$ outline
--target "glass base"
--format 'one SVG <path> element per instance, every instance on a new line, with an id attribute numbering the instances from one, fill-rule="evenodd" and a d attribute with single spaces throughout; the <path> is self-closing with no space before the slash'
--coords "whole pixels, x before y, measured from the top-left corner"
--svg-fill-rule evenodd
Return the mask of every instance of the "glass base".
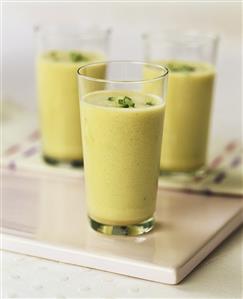
<path id="1" fill-rule="evenodd" d="M 53 166 L 65 165 L 69 165 L 75 168 L 78 168 L 83 167 L 83 161 L 81 160 L 72 160 L 68 161 L 64 160 L 60 160 L 50 157 L 46 155 L 43 155 L 43 158 L 45 162 Z"/>
<path id="2" fill-rule="evenodd" d="M 154 218 L 152 217 L 142 222 L 137 224 L 123 225 L 113 225 L 103 224 L 96 221 L 89 217 L 91 227 L 96 231 L 107 235 L 119 235 L 134 236 L 141 235 L 147 233 L 153 229 L 155 222 Z"/>
<path id="3" fill-rule="evenodd" d="M 204 166 L 198 169 L 187 171 L 178 171 L 162 170 L 160 171 L 160 175 L 163 179 L 163 177 L 170 179 L 169 178 L 173 179 L 173 178 L 181 180 L 190 180 L 194 178 L 202 178 L 206 175 L 207 171 L 207 168 Z"/>

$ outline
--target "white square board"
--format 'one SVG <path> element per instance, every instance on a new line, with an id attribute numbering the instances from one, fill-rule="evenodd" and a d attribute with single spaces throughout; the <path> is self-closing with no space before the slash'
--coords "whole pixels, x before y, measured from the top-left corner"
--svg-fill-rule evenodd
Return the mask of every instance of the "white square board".
<path id="1" fill-rule="evenodd" d="M 187 275 L 217 246 L 242 223 L 242 199 L 226 197 L 206 196 L 167 191 L 159 188 L 156 215 L 157 225 L 151 233 L 137 237 L 121 237 L 107 236 L 94 232 L 89 226 L 86 215 L 84 200 L 84 189 L 83 178 L 66 178 L 57 176 L 37 175 L 33 173 L 4 170 L 2 212 L 2 249 L 64 262 L 136 277 L 153 281 L 171 284 L 177 284 Z"/>

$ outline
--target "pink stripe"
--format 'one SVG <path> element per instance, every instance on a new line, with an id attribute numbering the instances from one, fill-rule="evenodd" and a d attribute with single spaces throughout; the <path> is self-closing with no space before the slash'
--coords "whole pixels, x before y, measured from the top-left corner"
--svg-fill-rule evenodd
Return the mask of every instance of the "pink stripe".
<path id="1" fill-rule="evenodd" d="M 20 150 L 20 146 L 19 144 L 15 144 L 13 145 L 7 149 L 6 148 L 5 155 L 8 156 L 12 155 L 16 153 Z"/>
<path id="2" fill-rule="evenodd" d="M 236 141 L 232 141 L 234 142 L 230 142 L 227 146 L 226 144 L 225 150 L 228 152 L 230 152 L 234 150 L 237 146 L 237 142 Z"/>
<path id="3" fill-rule="evenodd" d="M 211 162 L 210 167 L 211 168 L 215 168 L 219 166 L 222 162 L 223 160 L 223 156 L 221 155 L 219 156 L 218 156 Z"/>
<path id="4" fill-rule="evenodd" d="M 40 138 L 40 134 L 38 130 L 37 130 L 33 132 L 26 138 L 30 141 L 35 141 L 39 139 Z"/>

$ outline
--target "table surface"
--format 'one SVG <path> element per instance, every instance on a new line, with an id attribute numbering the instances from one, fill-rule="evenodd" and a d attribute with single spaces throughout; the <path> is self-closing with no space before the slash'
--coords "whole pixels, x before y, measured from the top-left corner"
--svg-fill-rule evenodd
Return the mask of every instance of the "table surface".
<path id="1" fill-rule="evenodd" d="M 239 229 L 225 241 L 181 283 L 175 286 L 161 284 L 90 269 L 21 255 L 8 252 L 1 252 L 3 274 L 2 279 L 2 298 L 15 298 L 19 297 L 38 298 L 45 298 L 49 297 L 62 298 L 76 297 L 81 298 L 112 298 L 116 297 L 135 298 L 205 298 L 242 298 L 243 272 L 242 260 L 243 256 L 243 240 L 242 236 L 243 229 Z M 221 47 L 218 72 L 220 74 L 217 86 L 211 136 L 211 143 L 215 141 L 215 137 L 221 136 L 235 138 L 242 136 L 241 125 L 242 121 L 241 112 L 241 76 L 232 76 L 235 80 L 228 80 L 231 74 L 235 74 L 235 70 L 238 69 L 239 61 L 234 54 L 235 45 L 232 45 L 232 51 L 225 52 L 227 48 Z M 11 136 L 5 133 L 5 144 Z"/>
<path id="2" fill-rule="evenodd" d="M 179 285 L 174 286 L 151 282 L 110 273 L 77 266 L 74 266 L 8 252 L 2 252 L 3 286 L 3 298 L 19 298 L 17 297 L 42 298 L 52 297 L 59 298 L 92 298 L 96 297 L 103 298 L 125 297 L 126 298 L 143 298 L 141 297 L 153 298 L 242 298 L 242 260 L 243 228 L 239 229 L 220 246 Z"/>
<path id="3" fill-rule="evenodd" d="M 91 269 L 54 262 L 7 252 L 2 252 L 3 286 L 3 298 L 25 297 L 34 298 L 45 298 L 49 297 L 62 298 L 76 297 L 81 298 L 93 297 L 106 298 L 122 297 L 129 298 L 140 298 L 144 297 L 157 298 L 242 298 L 243 271 L 242 260 L 242 246 L 243 242 L 242 235 L 243 229 L 236 232 L 229 238 L 217 249 L 180 284 L 176 286 L 165 285 L 123 276 Z M 6 137 L 11 139 L 12 135 L 7 134 L 5 137 L 5 145 L 8 144 Z M 230 136 L 229 127 L 226 135 Z M 9 139 L 9 144 L 13 141 Z"/>

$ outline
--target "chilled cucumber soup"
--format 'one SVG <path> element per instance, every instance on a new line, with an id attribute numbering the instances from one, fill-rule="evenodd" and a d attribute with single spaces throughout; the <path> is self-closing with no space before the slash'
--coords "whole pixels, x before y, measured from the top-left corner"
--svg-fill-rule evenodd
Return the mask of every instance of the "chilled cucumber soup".
<path id="1" fill-rule="evenodd" d="M 119 90 L 91 92 L 81 100 L 81 120 L 83 143 L 87 201 L 89 216 L 94 220 L 104 224 L 119 225 L 136 224 L 150 218 L 154 214 L 157 189 L 157 181 L 159 173 L 159 163 L 161 144 L 162 128 L 164 113 L 164 104 L 160 98 L 145 94 L 133 91 Z"/>
<path id="2" fill-rule="evenodd" d="M 38 85 L 39 105 L 41 122 L 41 126 L 43 153 L 47 157 L 63 161 L 82 160 L 82 149 L 81 140 L 80 119 L 79 102 L 77 78 L 77 68 L 84 64 L 90 62 L 105 59 L 100 53 L 69 51 L 51 51 L 41 55 L 38 59 L 37 64 Z M 96 75 L 102 78 L 105 71 L 104 67 L 96 68 Z M 95 90 L 95 85 L 92 89 Z"/>
<path id="3" fill-rule="evenodd" d="M 184 172 L 197 170 L 206 163 L 206 159 L 211 107 L 212 103 L 213 89 L 215 74 L 215 70 L 213 66 L 207 63 L 174 60 L 172 61 L 156 61 L 156 63 L 167 66 L 169 70 L 167 95 L 166 100 L 166 109 L 162 144 L 161 159 L 160 166 L 162 170 L 169 171 Z M 149 77 L 148 73 L 144 76 Z"/>

